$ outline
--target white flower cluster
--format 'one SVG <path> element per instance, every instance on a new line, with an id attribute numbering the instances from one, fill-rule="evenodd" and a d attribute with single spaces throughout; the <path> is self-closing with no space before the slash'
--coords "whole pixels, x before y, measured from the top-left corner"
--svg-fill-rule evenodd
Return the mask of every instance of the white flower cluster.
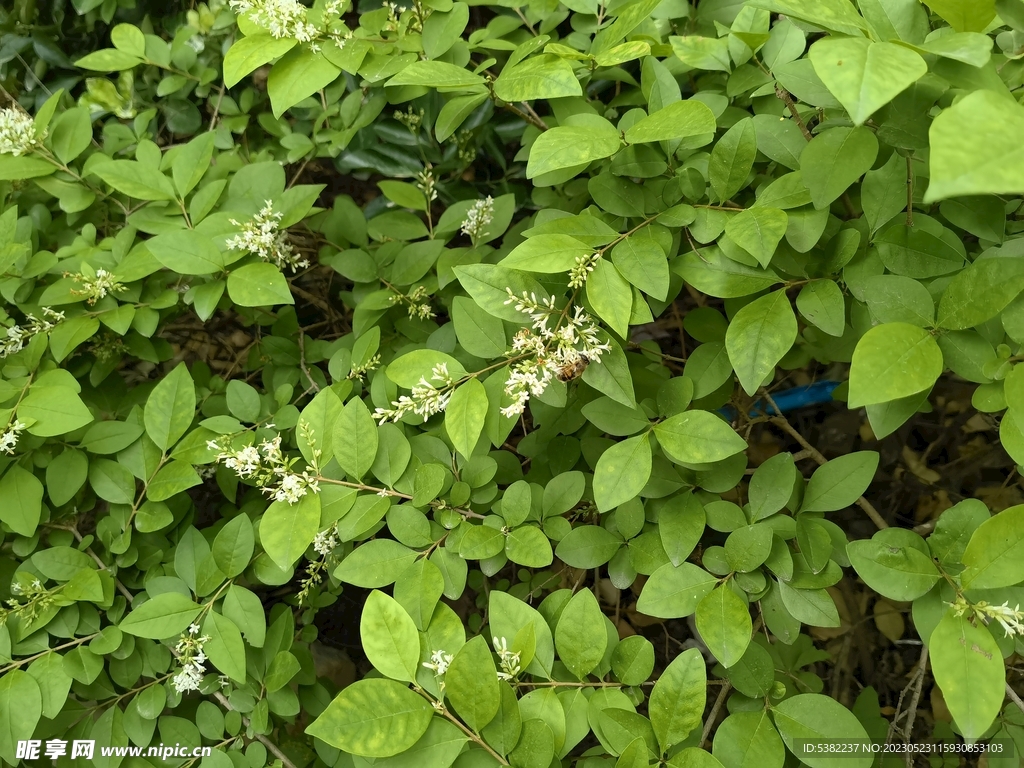
<path id="1" fill-rule="evenodd" d="M 599 254 L 595 253 L 589 255 L 577 257 L 575 265 L 570 272 L 569 283 L 569 287 L 575 290 L 582 288 L 588 277 L 593 271 L 600 258 Z"/>
<path id="2" fill-rule="evenodd" d="M 197 691 L 205 673 L 205 664 L 206 658 L 203 648 L 204 644 L 210 640 L 209 636 L 199 636 L 200 627 L 194 623 L 188 627 L 188 634 L 183 633 L 175 647 L 175 652 L 182 667 L 172 679 L 172 685 L 178 693 L 185 693 L 191 691 Z"/>
<path id="3" fill-rule="evenodd" d="M 425 377 L 421 377 L 420 382 L 412 388 L 410 396 L 404 395 L 392 403 L 391 409 L 377 408 L 372 417 L 383 423 L 389 421 L 397 421 L 409 413 L 413 413 L 426 419 L 446 408 L 451 396 L 451 388 L 455 383 L 447 368 L 447 363 L 439 363 L 431 370 L 431 381 L 439 382 L 440 388 L 435 387 Z"/>
<path id="4" fill-rule="evenodd" d="M 423 662 L 422 666 L 433 671 L 437 676 L 444 675 L 453 660 L 453 654 L 446 654 L 444 650 L 434 650 L 431 655 L 431 660 L 428 662 Z"/>
<path id="5" fill-rule="evenodd" d="M 7 328 L 5 336 L 0 337 L 0 359 L 21 351 L 30 338 L 38 334 L 51 332 L 65 318 L 64 313 L 55 311 L 48 307 L 43 307 L 42 312 L 45 319 L 39 319 L 31 314 L 26 313 L 26 323 L 20 326 L 16 325 Z"/>
<path id="6" fill-rule="evenodd" d="M 70 277 L 77 283 L 81 284 L 81 289 L 74 289 L 70 292 L 75 295 L 86 296 L 88 305 L 93 305 L 100 299 L 104 298 L 110 293 L 119 292 L 125 290 L 125 286 L 117 281 L 114 275 L 103 268 L 95 270 L 94 276 L 85 272 L 73 273 L 65 273 L 65 277 Z"/>
<path id="7" fill-rule="evenodd" d="M 495 651 L 499 658 L 501 670 L 497 672 L 498 680 L 509 681 L 513 679 L 521 672 L 520 663 L 521 654 L 517 651 L 513 652 L 508 649 L 506 638 L 492 637 Z"/>
<path id="8" fill-rule="evenodd" d="M 408 303 L 408 313 L 410 318 L 427 319 L 435 317 L 435 313 L 431 307 L 429 300 L 430 295 L 425 286 L 421 285 L 416 287 L 407 295 L 397 293 L 391 297 L 391 303 L 396 304 L 404 301 Z"/>
<path id="9" fill-rule="evenodd" d="M 508 288 L 508 297 L 504 304 L 514 304 L 516 310 L 529 316 L 532 322 L 532 329 L 523 328 L 513 339 L 512 354 L 528 357 L 513 364 L 505 388 L 505 394 L 514 402 L 501 409 L 504 416 L 511 418 L 522 414 L 530 397 L 542 395 L 554 377 L 571 378 L 576 370 L 597 359 L 611 347 L 600 341 L 598 324 L 582 307 L 576 306 L 572 312 L 562 312 L 556 308 L 554 298 L 539 301 L 534 294 L 518 297 Z"/>
<path id="10" fill-rule="evenodd" d="M 10 424 L 0 437 L 0 453 L 9 454 L 13 454 L 19 439 L 19 433 L 27 428 L 26 424 L 17 419 Z"/>
<path id="11" fill-rule="evenodd" d="M 34 122 L 31 116 L 16 108 L 5 108 L 0 110 L 0 154 L 8 154 L 19 156 L 30 152 L 40 143 L 40 138 L 36 135 Z"/>
<path id="12" fill-rule="evenodd" d="M 338 542 L 336 534 L 336 527 L 332 526 L 331 528 L 318 532 L 315 537 L 313 543 L 314 551 L 318 554 L 325 557 L 329 556 L 337 546 Z"/>
<path id="13" fill-rule="evenodd" d="M 234 219 L 229 220 L 234 225 L 242 228 L 242 233 L 226 241 L 227 247 L 232 250 L 240 250 L 255 254 L 265 261 L 273 263 L 282 269 L 290 267 L 293 271 L 310 266 L 308 260 L 295 253 L 287 238 L 287 231 L 280 228 L 280 223 L 284 213 L 274 211 L 271 201 L 267 200 L 264 207 L 249 221 L 242 223 Z"/>
<path id="14" fill-rule="evenodd" d="M 218 451 L 216 460 L 233 471 L 241 478 L 250 478 L 273 500 L 295 504 L 308 493 L 317 494 L 319 490 L 319 479 L 305 470 L 300 473 L 292 472 L 292 465 L 298 460 L 285 458 L 281 449 L 281 437 L 277 436 L 272 440 L 264 440 L 258 448 L 251 445 L 239 450 L 226 449 L 215 440 L 207 441 L 207 447 L 211 450 Z"/>
<path id="15" fill-rule="evenodd" d="M 461 232 L 470 237 L 474 244 L 482 235 L 487 234 L 487 228 L 493 220 L 494 207 L 492 197 L 488 196 L 484 199 L 476 201 L 468 211 L 465 219 L 461 225 Z"/>
<path id="16" fill-rule="evenodd" d="M 980 620 L 987 624 L 993 619 L 999 623 L 1008 637 L 1012 637 L 1016 635 L 1024 636 L 1024 614 L 1018 603 L 1013 609 L 1009 608 L 1008 601 L 1000 605 L 995 605 L 982 601 L 973 604 L 969 603 L 962 597 L 958 597 L 955 603 L 949 603 L 957 616 L 962 616 L 969 611 L 973 612 Z"/>
<path id="17" fill-rule="evenodd" d="M 319 36 L 319 30 L 307 20 L 308 9 L 297 0 L 230 0 L 230 6 L 237 14 L 248 13 L 253 22 L 267 31 L 273 38 L 292 38 L 300 42 L 313 43 Z M 313 49 L 319 50 L 314 43 Z"/>

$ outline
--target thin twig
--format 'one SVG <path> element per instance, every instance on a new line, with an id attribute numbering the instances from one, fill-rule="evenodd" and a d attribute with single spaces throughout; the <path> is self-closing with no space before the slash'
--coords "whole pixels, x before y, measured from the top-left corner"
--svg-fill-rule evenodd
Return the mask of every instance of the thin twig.
<path id="1" fill-rule="evenodd" d="M 812 140 L 813 136 L 804 121 L 800 115 L 795 103 L 789 93 L 779 85 L 776 85 L 776 96 L 783 101 L 795 121 L 800 129 L 804 137 L 808 142 Z"/>
<path id="2" fill-rule="evenodd" d="M 700 747 L 704 748 L 711 730 L 717 718 L 719 712 L 728 694 L 732 687 L 730 682 L 726 681 L 723 685 L 715 702 L 703 729 L 700 742 Z"/>
<path id="3" fill-rule="evenodd" d="M 783 415 L 767 390 L 762 392 L 775 411 L 776 415 L 771 418 L 771 423 L 775 424 L 796 440 L 807 453 L 820 465 L 827 463 L 827 459 L 799 433 Z M 877 510 L 865 497 L 861 496 L 855 502 L 868 516 L 880 530 L 889 527 L 888 523 L 883 519 Z"/>
<path id="4" fill-rule="evenodd" d="M 1007 696 L 1011 699 L 1020 710 L 1024 713 L 1024 700 L 1014 691 L 1009 682 L 1006 682 L 1006 688 Z"/>
<path id="5" fill-rule="evenodd" d="M 928 647 L 923 645 L 915 676 L 911 701 L 909 706 L 907 720 L 904 730 L 904 741 L 909 745 L 920 699 L 928 660 Z M 908 750 L 906 754 L 907 768 L 912 768 L 912 753 Z"/>

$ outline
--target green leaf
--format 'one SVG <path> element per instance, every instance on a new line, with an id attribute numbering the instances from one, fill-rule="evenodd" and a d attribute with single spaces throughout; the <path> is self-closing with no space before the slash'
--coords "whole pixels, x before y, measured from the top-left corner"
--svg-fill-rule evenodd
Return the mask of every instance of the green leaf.
<path id="1" fill-rule="evenodd" d="M 708 170 L 711 185 L 718 199 L 722 201 L 728 200 L 745 186 L 757 153 L 756 133 L 752 119 L 743 119 L 735 124 L 716 142 L 711 154 Z"/>
<path id="2" fill-rule="evenodd" d="M 1024 128 L 1024 108 L 1001 95 L 989 90 L 978 90 L 967 95 L 945 110 L 933 121 L 929 130 L 930 180 L 923 199 L 926 204 L 953 197 L 982 194 L 1014 194 L 1024 191 L 1024 150 L 1016 139 Z"/>
<path id="3" fill-rule="evenodd" d="M 776 726 L 784 742 L 801 761 L 812 768 L 841 768 L 846 765 L 852 768 L 870 768 L 874 760 L 872 754 L 810 754 L 798 748 L 802 740 L 840 740 L 867 744 L 869 740 L 864 727 L 853 713 L 834 699 L 821 694 L 801 693 L 775 705 L 773 712 Z"/>
<path id="4" fill-rule="evenodd" d="M 154 168 L 137 161 L 121 160 L 110 160 L 92 167 L 92 172 L 116 190 L 132 198 L 150 201 L 175 199 L 175 191 L 171 180 Z"/>
<path id="5" fill-rule="evenodd" d="M 646 433 L 614 444 L 601 455 L 595 468 L 593 485 L 595 501 L 600 511 L 604 512 L 614 508 L 625 502 L 638 496 L 650 477 L 652 466 L 652 453 L 648 434 Z"/>
<path id="6" fill-rule="evenodd" d="M 700 101 L 690 99 L 671 103 L 633 124 L 625 133 L 626 143 L 633 144 L 675 140 L 707 135 L 712 137 L 716 130 L 716 123 L 714 114 L 706 104 Z"/>
<path id="7" fill-rule="evenodd" d="M 873 539 L 850 542 L 847 548 L 847 554 L 852 565 L 859 575 L 869 587 L 885 597 L 902 602 L 915 600 L 928 592 L 940 580 L 940 574 L 931 559 L 918 549 L 903 542 L 889 541 L 885 536 L 877 534 Z"/>
<path id="8" fill-rule="evenodd" d="M 321 52 L 314 52 L 309 46 L 300 46 L 290 50 L 273 66 L 267 81 L 267 89 L 275 117 L 279 118 L 285 111 L 333 82 L 340 75 L 341 70 L 327 59 Z"/>
<path id="9" fill-rule="evenodd" d="M 574 528 L 558 542 L 555 554 L 570 567 L 589 569 L 597 567 L 611 560 L 622 544 L 622 540 L 601 526 L 583 525 Z"/>
<path id="10" fill-rule="evenodd" d="M 697 36 L 669 37 L 673 52 L 679 60 L 691 68 L 699 70 L 731 72 L 731 65 L 728 42 L 727 38 L 716 38 Z"/>
<path id="11" fill-rule="evenodd" d="M 292 37 L 276 38 L 267 33 L 261 33 L 244 37 L 235 41 L 230 47 L 223 60 L 224 82 L 227 87 L 233 87 L 244 77 L 264 65 L 282 56 L 294 47 L 298 42 Z"/>
<path id="12" fill-rule="evenodd" d="M 185 364 L 180 362 L 172 372 L 163 378 L 148 396 L 144 412 L 144 422 L 147 434 L 159 448 L 166 451 L 180 439 L 188 429 L 195 415 L 196 405 L 195 385 Z"/>
<path id="13" fill-rule="evenodd" d="M 586 296 L 596 313 L 621 337 L 628 337 L 633 295 L 629 284 L 611 262 L 600 258 L 586 281 Z"/>
<path id="14" fill-rule="evenodd" d="M 786 757 L 785 747 L 769 716 L 767 708 L 766 710 L 737 712 L 728 716 L 715 731 L 713 742 L 712 753 L 727 768 L 782 768 Z"/>
<path id="15" fill-rule="evenodd" d="M 532 568 L 545 568 L 553 562 L 553 554 L 549 538 L 538 528 L 531 525 L 524 525 L 513 530 L 506 539 L 505 548 L 505 554 L 512 563 Z"/>
<path id="16" fill-rule="evenodd" d="M 359 546 L 335 569 L 334 574 L 340 581 L 364 588 L 379 588 L 392 584 L 417 557 L 417 552 L 395 541 L 388 539 L 375 539 Z"/>
<path id="17" fill-rule="evenodd" d="M 737 663 L 744 654 L 751 639 L 752 623 L 747 604 L 726 584 L 722 584 L 714 589 L 701 600 L 696 609 L 696 625 L 702 639 L 718 661 L 727 668 Z"/>
<path id="18" fill-rule="evenodd" d="M 725 232 L 733 241 L 756 259 L 763 267 L 767 267 L 771 260 L 779 243 L 785 235 L 788 224 L 788 216 L 784 211 L 775 208 L 759 207 L 749 208 L 730 218 L 726 226 Z"/>
<path id="19" fill-rule="evenodd" d="M 673 565 L 678 566 L 693 552 L 705 530 L 706 518 L 705 511 L 698 498 L 692 493 L 683 493 L 672 498 L 662 506 L 658 514 L 658 530 L 662 546 Z"/>
<path id="20" fill-rule="evenodd" d="M 606 619 L 592 591 L 588 589 L 582 589 L 571 598 L 562 611 L 555 630 L 555 646 L 562 661 L 573 675 L 580 680 L 585 680 L 587 676 L 603 659 L 608 641 L 606 626 Z"/>
<path id="21" fill-rule="evenodd" d="M 175 156 L 172 166 L 172 176 L 176 190 L 183 197 L 193 190 L 209 169 L 213 153 L 216 134 L 212 130 L 197 136 L 181 148 Z"/>
<path id="22" fill-rule="evenodd" d="M 5 500 L 0 506 L 0 520 L 9 526 L 17 534 L 27 537 L 33 536 L 40 521 L 42 509 L 43 485 L 35 475 L 17 464 L 13 463 L 0 481 L 0 497 Z"/>
<path id="23" fill-rule="evenodd" d="M 367 658 L 376 669 L 386 676 L 399 681 L 415 682 L 419 665 L 419 643 L 416 625 L 404 608 L 395 599 L 375 589 L 370 594 L 364 605 L 360 620 L 360 635 L 362 646 Z"/>
<path id="24" fill-rule="evenodd" d="M 817 468 L 808 483 L 804 495 L 801 511 L 836 511 L 854 504 L 867 488 L 874 477 L 879 461 L 879 454 L 874 451 L 859 451 L 832 460 Z"/>
<path id="25" fill-rule="evenodd" d="M 334 458 L 342 469 L 354 478 L 359 479 L 366 475 L 372 465 L 378 449 L 378 437 L 377 426 L 364 402 L 358 398 L 352 398 L 339 413 L 335 425 L 333 441 Z"/>
<path id="26" fill-rule="evenodd" d="M 579 258 L 588 256 L 594 251 L 586 244 L 569 235 L 559 234 L 542 234 L 527 239 L 511 251 L 502 261 L 502 266 L 530 272 L 545 273 L 567 272 L 575 266 Z"/>
<path id="27" fill-rule="evenodd" d="M 874 42 L 862 37 L 827 37 L 810 47 L 809 58 L 822 81 L 846 109 L 855 125 L 863 125 L 870 116 L 927 73 L 928 66 L 920 55 L 906 47 L 888 42 Z"/>
<path id="28" fill-rule="evenodd" d="M 684 562 L 678 566 L 666 564 L 658 568 L 645 583 L 637 604 L 637 610 L 649 616 L 660 618 L 682 618 L 693 614 L 704 597 L 714 589 L 718 579 L 692 563 Z"/>
<path id="29" fill-rule="evenodd" d="M 21 761 L 16 757 L 18 742 L 30 739 L 42 714 L 42 696 L 39 685 L 29 673 L 17 668 L 9 671 L 0 677 L 0 758 L 11 765 L 18 765 Z"/>
<path id="30" fill-rule="evenodd" d="M 660 676 L 651 693 L 648 708 L 650 718 L 662 752 L 666 752 L 673 746 L 685 740 L 690 733 L 701 725 L 706 700 L 707 678 L 705 660 L 698 649 L 690 648 L 675 657 Z"/>
<path id="31" fill-rule="evenodd" d="M 131 635 L 158 640 L 169 638 L 179 634 L 187 628 L 199 614 L 201 608 L 189 598 L 177 592 L 166 592 L 155 596 L 130 612 L 118 625 L 122 631 Z"/>
<path id="32" fill-rule="evenodd" d="M 948 610 L 927 640 L 933 674 L 956 724 L 967 741 L 973 743 L 987 731 L 1000 711 L 1005 695 L 1005 673 L 1001 650 L 987 628 L 973 625 L 967 616 L 957 616 L 954 611 Z"/>
<path id="33" fill-rule="evenodd" d="M 638 233 L 623 240 L 614 246 L 611 255 L 612 262 L 621 276 L 645 293 L 660 301 L 664 301 L 667 297 L 670 286 L 670 274 L 665 252 L 661 246 L 652 238 L 642 236 Z"/>
<path id="34" fill-rule="evenodd" d="M 291 505 L 286 501 L 275 501 L 266 510 L 260 524 L 260 540 L 266 552 L 275 563 L 282 568 L 290 568 L 311 544 L 319 529 L 321 506 L 320 496 L 313 494 L 308 494 L 301 497 L 297 503 Z"/>
<path id="35" fill-rule="evenodd" d="M 802 179 L 810 192 L 814 206 L 818 209 L 826 208 L 872 167 L 878 152 L 878 142 L 873 132 L 865 127 L 852 128 L 842 127 L 822 131 L 809 142 L 800 157 Z"/>
<path id="36" fill-rule="evenodd" d="M 597 127 L 593 125 L 556 127 L 542 133 L 532 145 L 527 170 L 527 178 L 533 178 L 542 174 L 566 168 L 585 165 L 595 160 L 611 156 L 621 147 L 621 140 L 617 131 L 610 124 Z"/>
<path id="37" fill-rule="evenodd" d="M 228 618 L 214 611 L 210 611 L 202 628 L 202 633 L 210 638 L 203 649 L 215 667 L 235 681 L 244 683 L 246 679 L 245 647 L 238 627 Z"/>
<path id="38" fill-rule="evenodd" d="M 814 280 L 803 287 L 797 297 L 796 306 L 802 316 L 809 322 L 831 336 L 842 337 L 846 326 L 846 300 L 841 290 L 834 280 Z"/>
<path id="39" fill-rule="evenodd" d="M 455 655 L 445 675 L 445 693 L 458 715 L 471 729 L 478 732 L 494 719 L 500 708 L 501 694 L 493 658 L 487 642 L 483 636 L 477 636 L 466 643 Z"/>
<path id="40" fill-rule="evenodd" d="M 27 430 L 30 434 L 42 437 L 51 437 L 72 432 L 92 422 L 95 418 L 74 389 L 64 386 L 33 385 L 16 410 L 18 415 L 31 423 Z"/>
<path id="41" fill-rule="evenodd" d="M 388 757 L 404 752 L 414 745 L 426 731 L 434 713 L 434 709 L 426 699 L 396 681 L 383 679 L 364 679 L 347 686 L 306 729 L 307 733 L 340 750 L 364 757 Z"/>
<path id="42" fill-rule="evenodd" d="M 507 304 L 509 288 L 517 296 L 536 294 L 539 301 L 549 295 L 536 280 L 526 273 L 491 264 L 471 264 L 455 267 L 454 271 L 461 285 L 474 300 L 480 308 L 497 318 L 519 324 L 525 323 L 528 317 L 516 310 L 514 304 Z"/>
<path id="43" fill-rule="evenodd" d="M 686 281 L 699 291 L 718 298 L 733 298 L 747 296 L 766 289 L 781 282 L 777 274 L 771 271 L 741 264 L 727 257 L 716 245 L 698 252 L 686 251 L 680 256 L 673 267 Z"/>
<path id="44" fill-rule="evenodd" d="M 686 464 L 705 464 L 723 460 L 747 449 L 746 442 L 720 417 L 707 411 L 696 410 L 675 415 L 656 425 L 654 429 L 660 445 L 671 458 Z"/>
<path id="45" fill-rule="evenodd" d="M 909 396 L 930 388 L 943 371 L 943 356 L 934 338 L 925 330 L 899 321 L 873 327 L 860 339 L 853 355 L 850 373 L 849 407 L 854 408 L 886 402 Z"/>
<path id="46" fill-rule="evenodd" d="M 289 285 L 280 270 L 273 264 L 260 262 L 245 265 L 232 271 L 228 276 L 227 283 L 228 294 L 232 300 L 241 306 L 252 307 L 272 306 L 282 304 L 294 304 Z"/>
<path id="47" fill-rule="evenodd" d="M 783 289 L 762 297 L 746 305 L 737 312 L 729 326 L 726 336 L 726 346 L 730 360 L 742 387 L 748 395 L 755 395 L 769 375 L 774 375 L 776 365 L 791 348 L 797 337 L 798 326 L 791 302 Z"/>
<path id="48" fill-rule="evenodd" d="M 980 258 L 955 276 L 943 293 L 939 304 L 938 323 L 940 327 L 952 329 L 964 329 L 978 326 L 999 314 L 1024 290 L 1024 258 Z"/>
<path id="49" fill-rule="evenodd" d="M 825 627 L 839 627 L 841 623 L 837 608 L 829 594 L 825 589 L 801 589 L 795 588 L 783 581 L 778 582 L 779 593 L 786 610 L 795 619 L 810 626 Z"/>
<path id="50" fill-rule="evenodd" d="M 63 113 L 54 125 L 51 137 L 51 145 L 55 154 L 61 162 L 67 164 L 79 156 L 90 144 L 93 136 L 91 116 L 89 110 L 84 107 L 76 107 Z"/>
<path id="51" fill-rule="evenodd" d="M 494 83 L 494 94 L 501 100 L 512 103 L 542 99 L 552 99 L 582 95 L 582 89 L 569 62 L 552 55 L 541 55 L 532 57 L 503 70 Z"/>
<path id="52" fill-rule="evenodd" d="M 254 549 L 254 536 L 252 524 L 248 517 L 244 514 L 239 514 L 233 519 L 226 523 L 217 534 L 211 548 L 213 557 L 218 567 L 228 579 L 239 575 L 248 565 L 252 557 Z"/>
<path id="53" fill-rule="evenodd" d="M 531 674 L 549 677 L 554 658 L 554 643 L 551 629 L 544 617 L 535 609 L 509 594 L 491 589 L 489 596 L 488 618 L 492 635 L 499 638 L 513 639 L 529 625 L 535 640 L 534 657 L 525 668 Z"/>
<path id="54" fill-rule="evenodd" d="M 926 0 L 926 4 L 936 13 L 944 19 L 958 32 L 981 32 L 985 31 L 996 15 L 995 0 Z"/>
<path id="55" fill-rule="evenodd" d="M 480 437 L 488 410 L 488 398 L 483 384 L 477 378 L 472 378 L 455 388 L 445 409 L 445 430 L 455 448 L 462 456 L 470 457 Z"/>
<path id="56" fill-rule="evenodd" d="M 781 14 L 832 31 L 853 36 L 860 36 L 863 31 L 867 31 L 868 26 L 849 0 L 753 0 L 750 4 L 754 7 Z"/>
<path id="57" fill-rule="evenodd" d="M 20 180 L 45 177 L 55 173 L 59 167 L 53 163 L 40 158 L 29 156 L 16 156 L 9 154 L 1 154 L 0 159 L 0 181 Z"/>
<path id="58" fill-rule="evenodd" d="M 413 62 L 399 72 L 387 82 L 387 86 L 415 85 L 428 86 L 437 89 L 441 92 L 453 90 L 464 90 L 476 88 L 485 84 L 485 79 L 481 76 L 473 73 L 462 67 L 445 62 L 424 60 Z"/>
<path id="59" fill-rule="evenodd" d="M 966 589 L 995 589 L 1013 585 L 1024 581 L 1024 504 L 1011 507 L 984 521 L 973 533 L 961 561 L 966 567 L 961 576 L 961 582 Z"/>
<path id="60" fill-rule="evenodd" d="M 196 230 L 188 229 L 159 235 L 147 241 L 146 246 L 150 253 L 164 266 L 173 271 L 188 275 L 202 275 L 219 273 L 225 269 L 230 260 L 213 243 L 210 237 Z"/>

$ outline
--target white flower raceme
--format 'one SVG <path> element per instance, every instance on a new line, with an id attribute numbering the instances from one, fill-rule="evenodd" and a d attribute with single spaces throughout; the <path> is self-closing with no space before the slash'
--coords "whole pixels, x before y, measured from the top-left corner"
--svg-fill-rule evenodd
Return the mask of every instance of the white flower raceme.
<path id="1" fill-rule="evenodd" d="M 493 198 L 489 196 L 481 200 L 476 201 L 468 211 L 465 219 L 461 225 L 461 232 L 469 236 L 474 243 L 483 235 L 487 233 L 487 228 L 493 220 L 494 209 Z"/>
<path id="2" fill-rule="evenodd" d="M 1019 636 L 1024 637 L 1024 611 L 1021 611 L 1019 603 L 1011 609 L 1007 601 L 1000 605 L 991 604 L 986 601 L 971 603 L 961 596 L 953 603 L 948 603 L 953 609 L 957 616 L 962 616 L 969 612 L 973 612 L 976 617 L 986 624 L 993 620 L 999 623 L 1008 637 Z"/>
<path id="3" fill-rule="evenodd" d="M 571 311 L 557 309 L 555 299 L 538 300 L 536 295 L 525 293 L 518 298 L 511 289 L 507 289 L 508 297 L 505 303 L 514 305 L 516 310 L 530 317 L 533 328 L 520 330 L 513 339 L 512 355 L 528 357 L 513 364 L 505 385 L 505 393 L 513 402 L 501 409 L 503 415 L 510 418 L 522 414 L 530 397 L 542 395 L 554 377 L 571 378 L 610 349 L 609 344 L 601 342 L 597 322 L 578 305 Z"/>
<path id="4" fill-rule="evenodd" d="M 281 449 L 281 438 L 278 434 L 273 440 L 264 440 L 258 448 L 252 445 L 239 449 L 227 449 L 216 440 L 207 441 L 207 448 L 218 453 L 214 459 L 233 471 L 240 477 L 254 480 L 256 485 L 273 500 L 295 504 L 305 495 L 319 493 L 319 478 L 307 470 L 296 472 L 291 468 L 299 460 L 286 458 Z"/>
<path id="5" fill-rule="evenodd" d="M 575 265 L 570 272 L 569 287 L 575 290 L 581 288 L 585 284 L 589 274 L 593 272 L 596 265 L 600 260 L 600 256 L 596 253 L 577 257 Z"/>
<path id="6" fill-rule="evenodd" d="M 83 286 L 79 289 L 72 289 L 71 293 L 86 297 L 88 304 L 92 305 L 109 294 L 125 290 L 125 286 L 117 281 L 113 273 L 101 268 L 95 270 L 95 274 L 90 274 L 91 269 L 77 273 L 65 273 L 64 277 L 69 277 Z"/>
<path id="7" fill-rule="evenodd" d="M 292 38 L 300 42 L 312 43 L 320 36 L 317 28 L 307 20 L 308 9 L 297 0 L 230 0 L 230 6 L 237 14 L 248 13 L 253 22 L 267 31 L 274 38 Z"/>
<path id="8" fill-rule="evenodd" d="M 444 675 L 453 660 L 453 655 L 445 653 L 446 652 L 442 649 L 432 651 L 430 662 L 422 662 L 422 666 L 433 671 L 437 675 Z"/>
<path id="9" fill-rule="evenodd" d="M 39 319 L 27 312 L 25 325 L 15 325 L 7 328 L 5 334 L 0 337 L 0 358 L 4 358 L 22 350 L 27 342 L 35 335 L 48 333 L 54 329 L 65 317 L 63 312 L 57 312 L 48 307 L 42 307 L 43 319 Z"/>
<path id="10" fill-rule="evenodd" d="M 265 261 L 276 264 L 280 269 L 289 268 L 293 270 L 310 266 L 308 260 L 295 253 L 287 238 L 287 231 L 280 228 L 283 213 L 274 211 L 272 202 L 267 200 L 264 207 L 251 219 L 243 223 L 233 219 L 229 220 L 232 224 L 241 228 L 242 232 L 226 242 L 230 250 L 241 250 L 257 255 Z"/>
<path id="11" fill-rule="evenodd" d="M 198 690 L 206 670 L 205 665 L 206 657 L 202 647 L 212 638 L 208 636 L 199 636 L 200 627 L 194 623 L 188 627 L 187 633 L 183 633 L 175 646 L 174 650 L 180 665 L 180 669 L 172 679 L 172 684 L 177 692 L 182 693 Z"/>
<path id="12" fill-rule="evenodd" d="M 381 422 L 397 421 L 409 413 L 413 413 L 425 419 L 444 410 L 450 399 L 454 380 L 448 372 L 446 363 L 441 363 L 434 366 L 431 372 L 431 380 L 439 383 L 441 388 L 434 387 L 424 376 L 417 385 L 413 387 L 409 396 L 404 395 L 392 403 L 391 409 L 377 408 L 372 417 Z"/>
<path id="13" fill-rule="evenodd" d="M 330 555 L 338 544 L 335 526 L 328 529 L 317 533 L 314 539 L 313 544 L 314 551 L 318 554 L 325 557 Z"/>
<path id="14" fill-rule="evenodd" d="M 36 135 L 33 118 L 18 108 L 5 108 L 0 110 L 0 154 L 8 154 L 19 156 L 31 152 L 40 143 L 41 137 Z"/>
<path id="15" fill-rule="evenodd" d="M 499 657 L 501 670 L 496 672 L 499 680 L 508 681 L 512 680 L 521 672 L 520 665 L 521 654 L 519 651 L 513 652 L 508 649 L 506 638 L 492 637 L 495 652 Z"/>
<path id="16" fill-rule="evenodd" d="M 12 422 L 0 437 L 0 453 L 13 454 L 19 439 L 19 433 L 27 428 L 27 425 L 19 420 Z"/>

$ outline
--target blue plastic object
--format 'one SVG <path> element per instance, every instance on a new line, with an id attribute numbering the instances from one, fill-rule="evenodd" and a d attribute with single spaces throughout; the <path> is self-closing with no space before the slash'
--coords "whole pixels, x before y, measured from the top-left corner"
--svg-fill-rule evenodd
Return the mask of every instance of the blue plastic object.
<path id="1" fill-rule="evenodd" d="M 832 401 L 832 395 L 834 391 L 841 383 L 836 381 L 820 381 L 812 384 L 781 391 L 771 396 L 782 413 L 787 413 L 807 407 L 826 403 Z M 759 400 L 754 405 L 750 413 L 751 418 L 767 415 L 777 415 L 775 409 L 764 400 Z M 731 420 L 735 415 L 735 411 L 731 406 L 727 406 L 718 411 Z"/>

